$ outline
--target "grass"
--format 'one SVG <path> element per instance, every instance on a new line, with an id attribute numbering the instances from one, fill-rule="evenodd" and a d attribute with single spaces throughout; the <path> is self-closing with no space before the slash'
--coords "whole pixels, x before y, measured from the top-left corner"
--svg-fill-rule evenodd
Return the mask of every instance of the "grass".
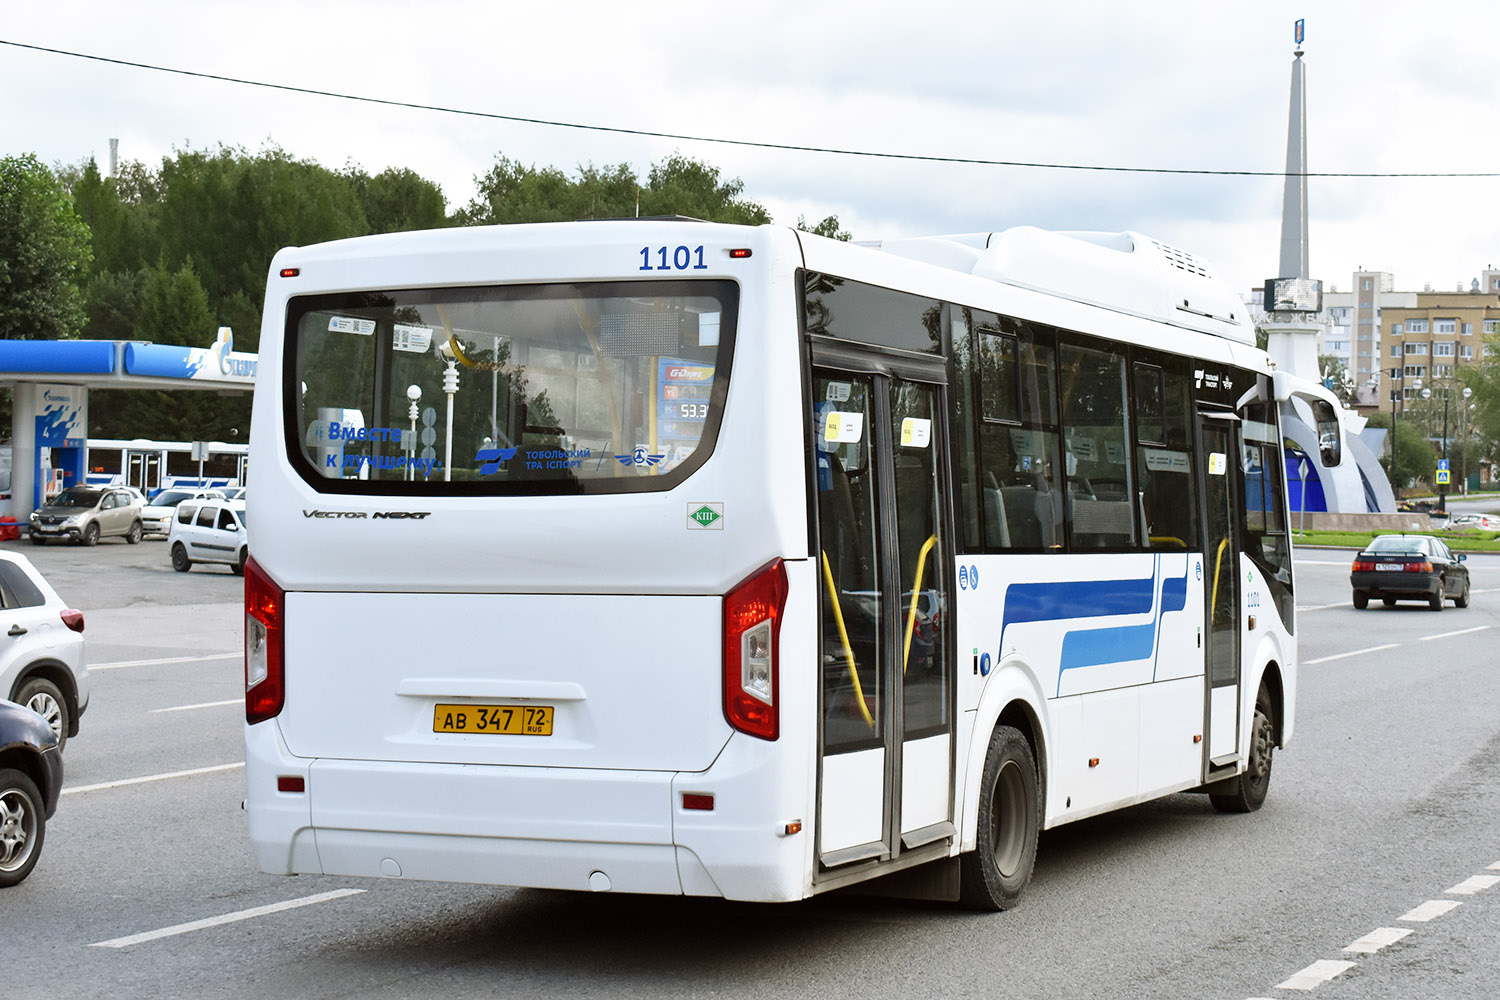
<path id="1" fill-rule="evenodd" d="M 1294 546 L 1321 546 L 1363 549 L 1376 534 L 1388 534 L 1392 532 L 1368 532 L 1308 531 L 1303 533 L 1293 532 L 1291 537 Z M 1500 533 L 1482 531 L 1466 532 L 1443 530 L 1413 533 L 1442 538 L 1453 551 L 1474 552 L 1500 552 Z"/>

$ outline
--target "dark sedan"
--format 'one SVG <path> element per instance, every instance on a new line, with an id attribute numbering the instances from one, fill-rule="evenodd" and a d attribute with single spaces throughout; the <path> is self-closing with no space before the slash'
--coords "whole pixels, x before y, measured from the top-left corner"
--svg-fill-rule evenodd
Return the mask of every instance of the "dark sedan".
<path id="1" fill-rule="evenodd" d="M 0 888 L 18 884 L 29 875 L 39 859 L 44 839 L 46 822 L 55 812 L 62 786 L 63 766 L 57 742 L 48 723 L 39 715 L 29 709 L 0 699 Z"/>
<path id="2" fill-rule="evenodd" d="M 1468 607 L 1470 586 L 1468 569 L 1462 564 L 1466 557 L 1461 554 L 1455 556 L 1442 540 L 1430 536 L 1410 535 L 1383 535 L 1377 537 L 1354 558 L 1351 574 L 1354 608 L 1365 609 L 1372 598 L 1379 599 L 1388 608 L 1400 600 L 1423 600 L 1435 611 L 1443 610 L 1446 599 L 1452 599 L 1457 607 Z"/>

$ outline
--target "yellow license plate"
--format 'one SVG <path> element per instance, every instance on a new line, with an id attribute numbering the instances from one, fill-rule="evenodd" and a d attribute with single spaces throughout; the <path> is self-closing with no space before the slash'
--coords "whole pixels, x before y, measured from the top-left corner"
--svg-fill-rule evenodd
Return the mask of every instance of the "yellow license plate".
<path id="1" fill-rule="evenodd" d="M 436 704 L 433 725 L 434 733 L 478 733 L 485 734 L 551 736 L 553 729 L 554 706 L 530 705 Z"/>

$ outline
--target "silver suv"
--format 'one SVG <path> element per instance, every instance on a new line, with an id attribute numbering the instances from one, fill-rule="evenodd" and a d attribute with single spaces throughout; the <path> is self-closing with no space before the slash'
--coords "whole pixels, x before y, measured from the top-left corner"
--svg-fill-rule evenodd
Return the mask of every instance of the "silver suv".
<path id="1" fill-rule="evenodd" d="M 214 498 L 186 499 L 177 505 L 170 527 L 168 543 L 173 568 L 180 572 L 187 572 L 195 562 L 227 564 L 235 574 L 242 574 L 247 556 L 247 541 L 245 501 Z"/>
<path id="2" fill-rule="evenodd" d="M 29 520 L 29 532 L 32 543 L 41 544 L 50 539 L 68 539 L 75 543 L 93 545 L 102 537 L 123 536 L 129 544 L 137 544 L 143 536 L 142 505 L 137 494 L 124 488 L 76 486 L 64 490 L 32 513 Z"/>

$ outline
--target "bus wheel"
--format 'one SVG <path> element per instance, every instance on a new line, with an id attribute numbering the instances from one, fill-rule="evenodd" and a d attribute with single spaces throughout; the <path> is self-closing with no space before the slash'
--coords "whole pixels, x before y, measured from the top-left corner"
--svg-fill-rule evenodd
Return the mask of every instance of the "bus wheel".
<path id="1" fill-rule="evenodd" d="M 1267 797 L 1272 768 L 1274 748 L 1274 733 L 1271 698 L 1268 690 L 1263 684 L 1258 692 L 1250 737 L 1250 758 L 1246 771 L 1233 781 L 1234 791 L 1222 794 L 1209 794 L 1212 805 L 1218 812 L 1252 812 L 1258 810 Z"/>
<path id="2" fill-rule="evenodd" d="M 1040 824 L 1038 773 L 1033 748 L 1018 729 L 1003 725 L 996 728 L 988 748 L 978 802 L 978 832 L 976 850 L 962 856 L 960 901 L 966 906 L 986 910 L 1002 910 L 1014 907 L 1033 874 Z"/>

